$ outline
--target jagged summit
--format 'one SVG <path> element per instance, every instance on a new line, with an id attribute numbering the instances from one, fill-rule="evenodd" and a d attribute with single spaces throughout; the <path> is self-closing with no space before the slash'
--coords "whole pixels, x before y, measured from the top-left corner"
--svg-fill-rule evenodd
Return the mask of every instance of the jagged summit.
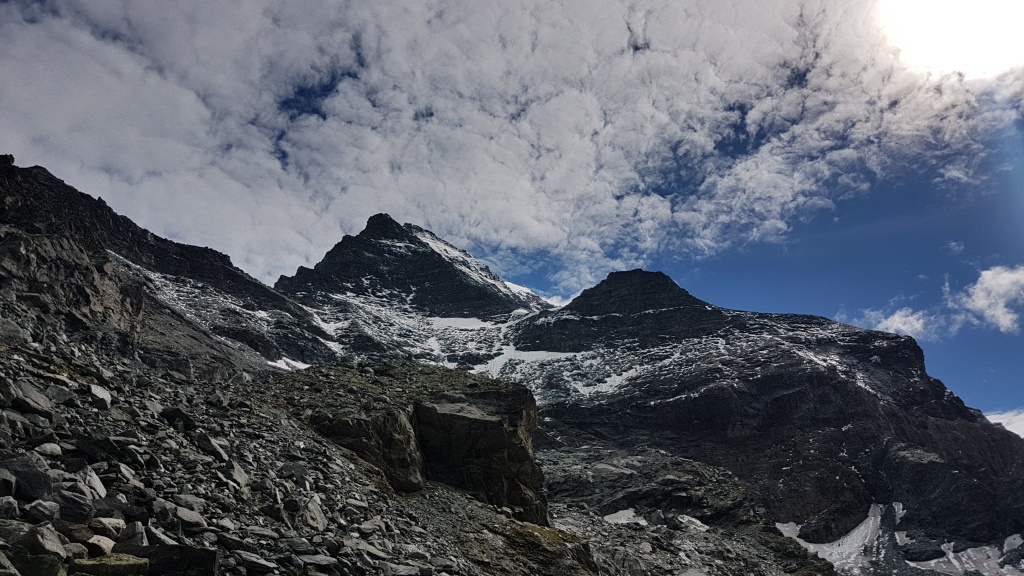
<path id="1" fill-rule="evenodd" d="M 651 310 L 683 306 L 707 306 L 706 303 L 692 296 L 662 272 L 652 272 L 639 269 L 629 271 L 613 272 L 603 281 L 597 285 L 584 291 L 562 309 L 585 316 L 614 313 L 623 314 L 633 314 Z"/>
<path id="2" fill-rule="evenodd" d="M 365 229 L 356 236 L 345 235 L 312 270 L 301 266 L 293 277 L 282 276 L 275 285 L 277 290 L 306 299 L 315 299 L 324 295 L 344 293 L 392 299 L 411 305 L 432 316 L 491 318 L 509 314 L 519 309 L 538 310 L 548 306 L 539 297 L 514 290 L 468 253 L 442 240 L 432 233 L 412 224 L 400 224 L 387 214 L 377 214 L 369 218 Z"/>
<path id="3" fill-rule="evenodd" d="M 369 218 L 363 231 L 359 233 L 360 237 L 381 239 L 385 238 L 398 239 L 407 238 L 409 234 L 406 228 L 400 223 L 395 220 L 387 213 L 378 213 Z"/>

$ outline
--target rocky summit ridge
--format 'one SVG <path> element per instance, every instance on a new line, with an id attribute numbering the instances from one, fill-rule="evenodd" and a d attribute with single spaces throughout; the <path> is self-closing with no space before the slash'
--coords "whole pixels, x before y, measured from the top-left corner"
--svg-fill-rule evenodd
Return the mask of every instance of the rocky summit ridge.
<path id="1" fill-rule="evenodd" d="M 658 272 L 618 271 L 559 309 L 500 279 L 484 265 L 425 229 L 377 214 L 357 236 L 346 236 L 316 265 L 267 287 L 235 267 L 223 254 L 158 238 L 39 167 L 20 168 L 3 156 L 0 172 L 0 574 L 629 574 L 717 575 L 738 574 L 1022 574 L 1024 440 L 987 421 L 926 372 L 922 352 L 911 338 L 842 325 L 824 318 L 734 311 L 701 301 Z"/>

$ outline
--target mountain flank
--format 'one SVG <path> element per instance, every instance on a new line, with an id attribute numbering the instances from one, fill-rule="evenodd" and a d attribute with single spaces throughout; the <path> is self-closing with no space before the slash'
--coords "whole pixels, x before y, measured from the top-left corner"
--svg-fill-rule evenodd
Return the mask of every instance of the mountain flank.
<path id="1" fill-rule="evenodd" d="M 265 286 L 232 265 L 225 255 L 157 237 L 38 167 L 22 168 L 0 156 L 0 556 L 0 574 L 323 574 L 550 575 L 1022 574 L 1024 440 L 987 421 L 926 372 L 922 350 L 908 337 L 856 328 L 819 317 L 734 311 L 698 299 L 660 272 L 618 271 L 559 309 L 503 282 L 483 264 L 423 228 L 376 214 L 358 236 L 346 236 L 317 264 Z"/>

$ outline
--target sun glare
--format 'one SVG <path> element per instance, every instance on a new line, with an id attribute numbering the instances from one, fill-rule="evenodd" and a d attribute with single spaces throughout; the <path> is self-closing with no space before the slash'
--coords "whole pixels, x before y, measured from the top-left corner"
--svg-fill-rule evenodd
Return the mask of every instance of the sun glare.
<path id="1" fill-rule="evenodd" d="M 908 67 L 924 72 L 937 73 L 960 72 L 971 78 L 992 77 L 1017 66 L 1024 65 L 1024 35 L 1021 31 L 1021 25 L 1024 20 L 1024 0 L 878 0 L 880 21 L 891 44 L 899 50 L 899 57 Z"/>

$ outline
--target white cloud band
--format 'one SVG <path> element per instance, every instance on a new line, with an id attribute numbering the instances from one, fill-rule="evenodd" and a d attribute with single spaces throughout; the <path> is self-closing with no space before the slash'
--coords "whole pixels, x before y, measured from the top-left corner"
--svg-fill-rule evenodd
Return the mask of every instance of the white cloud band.
<path id="1" fill-rule="evenodd" d="M 641 264 L 651 253 L 683 250 L 700 257 L 743 242 L 773 242 L 785 237 L 793 220 L 826 208 L 893 168 L 910 164 L 955 181 L 971 181 L 986 121 L 974 89 L 953 76 L 927 80 L 902 68 L 875 25 L 871 1 L 802 2 L 783 0 L 592 2 L 528 0 L 450 5 L 437 1 L 324 2 L 316 3 L 186 1 L 182 3 L 58 1 L 0 3 L 0 74 L 19 81 L 0 83 L 0 147 L 22 160 L 41 163 L 160 234 L 224 250 L 242 267 L 267 280 L 315 261 L 345 232 L 357 232 L 367 216 L 380 210 L 423 225 L 510 271 L 529 268 L 532 252 L 554 257 L 560 290 L 570 294 L 613 269 Z M 1020 84 L 1008 79 L 999 84 L 999 97 L 1020 109 Z"/>

